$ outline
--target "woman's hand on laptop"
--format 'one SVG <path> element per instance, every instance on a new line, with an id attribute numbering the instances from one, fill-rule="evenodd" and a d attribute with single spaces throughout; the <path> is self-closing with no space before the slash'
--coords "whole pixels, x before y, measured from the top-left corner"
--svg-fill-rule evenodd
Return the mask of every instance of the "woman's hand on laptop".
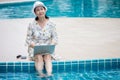
<path id="1" fill-rule="evenodd" d="M 56 45 L 57 44 L 56 41 L 52 40 L 51 43 L 51 45 Z"/>
<path id="2" fill-rule="evenodd" d="M 34 48 L 35 44 L 34 42 L 31 42 L 30 47 Z"/>

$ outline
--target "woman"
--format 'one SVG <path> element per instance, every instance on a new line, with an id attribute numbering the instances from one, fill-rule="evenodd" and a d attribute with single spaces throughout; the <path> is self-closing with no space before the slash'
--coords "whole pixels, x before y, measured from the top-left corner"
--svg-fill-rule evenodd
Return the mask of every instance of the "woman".
<path id="1" fill-rule="evenodd" d="M 50 54 L 38 54 L 34 55 L 33 53 L 34 49 L 33 49 L 35 45 L 43 45 L 41 44 L 48 45 L 52 44 L 56 45 L 57 43 L 57 35 L 55 27 L 55 24 L 52 23 L 46 15 L 47 8 L 42 2 L 36 1 L 33 6 L 33 12 L 36 16 L 35 20 L 31 23 L 30 23 L 28 28 L 26 42 L 28 45 L 28 51 L 30 55 L 31 59 L 32 58 L 34 57 L 35 63 L 35 67 L 41 77 L 43 77 L 46 75 L 43 72 L 43 68 L 45 63 L 45 67 L 47 74 L 47 76 L 51 76 L 52 74 L 52 55 Z"/>

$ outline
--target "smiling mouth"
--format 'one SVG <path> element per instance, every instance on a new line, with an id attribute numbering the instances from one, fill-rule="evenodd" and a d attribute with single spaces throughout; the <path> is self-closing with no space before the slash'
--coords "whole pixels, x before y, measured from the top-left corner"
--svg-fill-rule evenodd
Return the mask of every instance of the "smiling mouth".
<path id="1" fill-rule="evenodd" d="M 44 14 L 40 14 L 38 15 L 42 15 Z"/>
<path id="2" fill-rule="evenodd" d="M 40 16 L 45 14 L 39 14 Z"/>

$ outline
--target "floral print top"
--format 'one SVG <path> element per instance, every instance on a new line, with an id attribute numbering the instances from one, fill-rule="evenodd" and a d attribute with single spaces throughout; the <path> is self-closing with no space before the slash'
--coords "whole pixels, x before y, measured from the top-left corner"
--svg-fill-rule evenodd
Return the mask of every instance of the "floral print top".
<path id="1" fill-rule="evenodd" d="M 44 44 L 45 45 L 51 44 L 52 41 L 56 42 L 54 43 L 57 44 L 58 40 L 56 29 L 55 27 L 56 25 L 49 20 L 44 27 L 45 28 L 41 28 L 37 21 L 34 20 L 33 22 L 29 24 L 27 32 L 26 42 L 28 46 L 28 52 L 31 54 L 33 54 L 33 50 L 31 50 L 31 47 L 29 47 L 32 42 L 36 43 L 34 44 L 36 45 L 40 45 Z"/>

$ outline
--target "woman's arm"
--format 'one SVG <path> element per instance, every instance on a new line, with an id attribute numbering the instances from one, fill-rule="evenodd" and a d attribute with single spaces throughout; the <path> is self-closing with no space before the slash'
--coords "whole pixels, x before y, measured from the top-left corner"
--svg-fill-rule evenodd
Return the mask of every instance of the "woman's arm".
<path id="1" fill-rule="evenodd" d="M 55 26 L 54 26 L 52 30 L 52 40 L 51 44 L 55 44 L 54 45 L 58 44 L 58 37 L 57 32 Z"/>
<path id="2" fill-rule="evenodd" d="M 34 44 L 32 36 L 33 34 L 32 26 L 33 25 L 29 24 L 27 32 L 26 40 L 26 44 L 31 47 L 34 47 L 35 44 Z"/>

